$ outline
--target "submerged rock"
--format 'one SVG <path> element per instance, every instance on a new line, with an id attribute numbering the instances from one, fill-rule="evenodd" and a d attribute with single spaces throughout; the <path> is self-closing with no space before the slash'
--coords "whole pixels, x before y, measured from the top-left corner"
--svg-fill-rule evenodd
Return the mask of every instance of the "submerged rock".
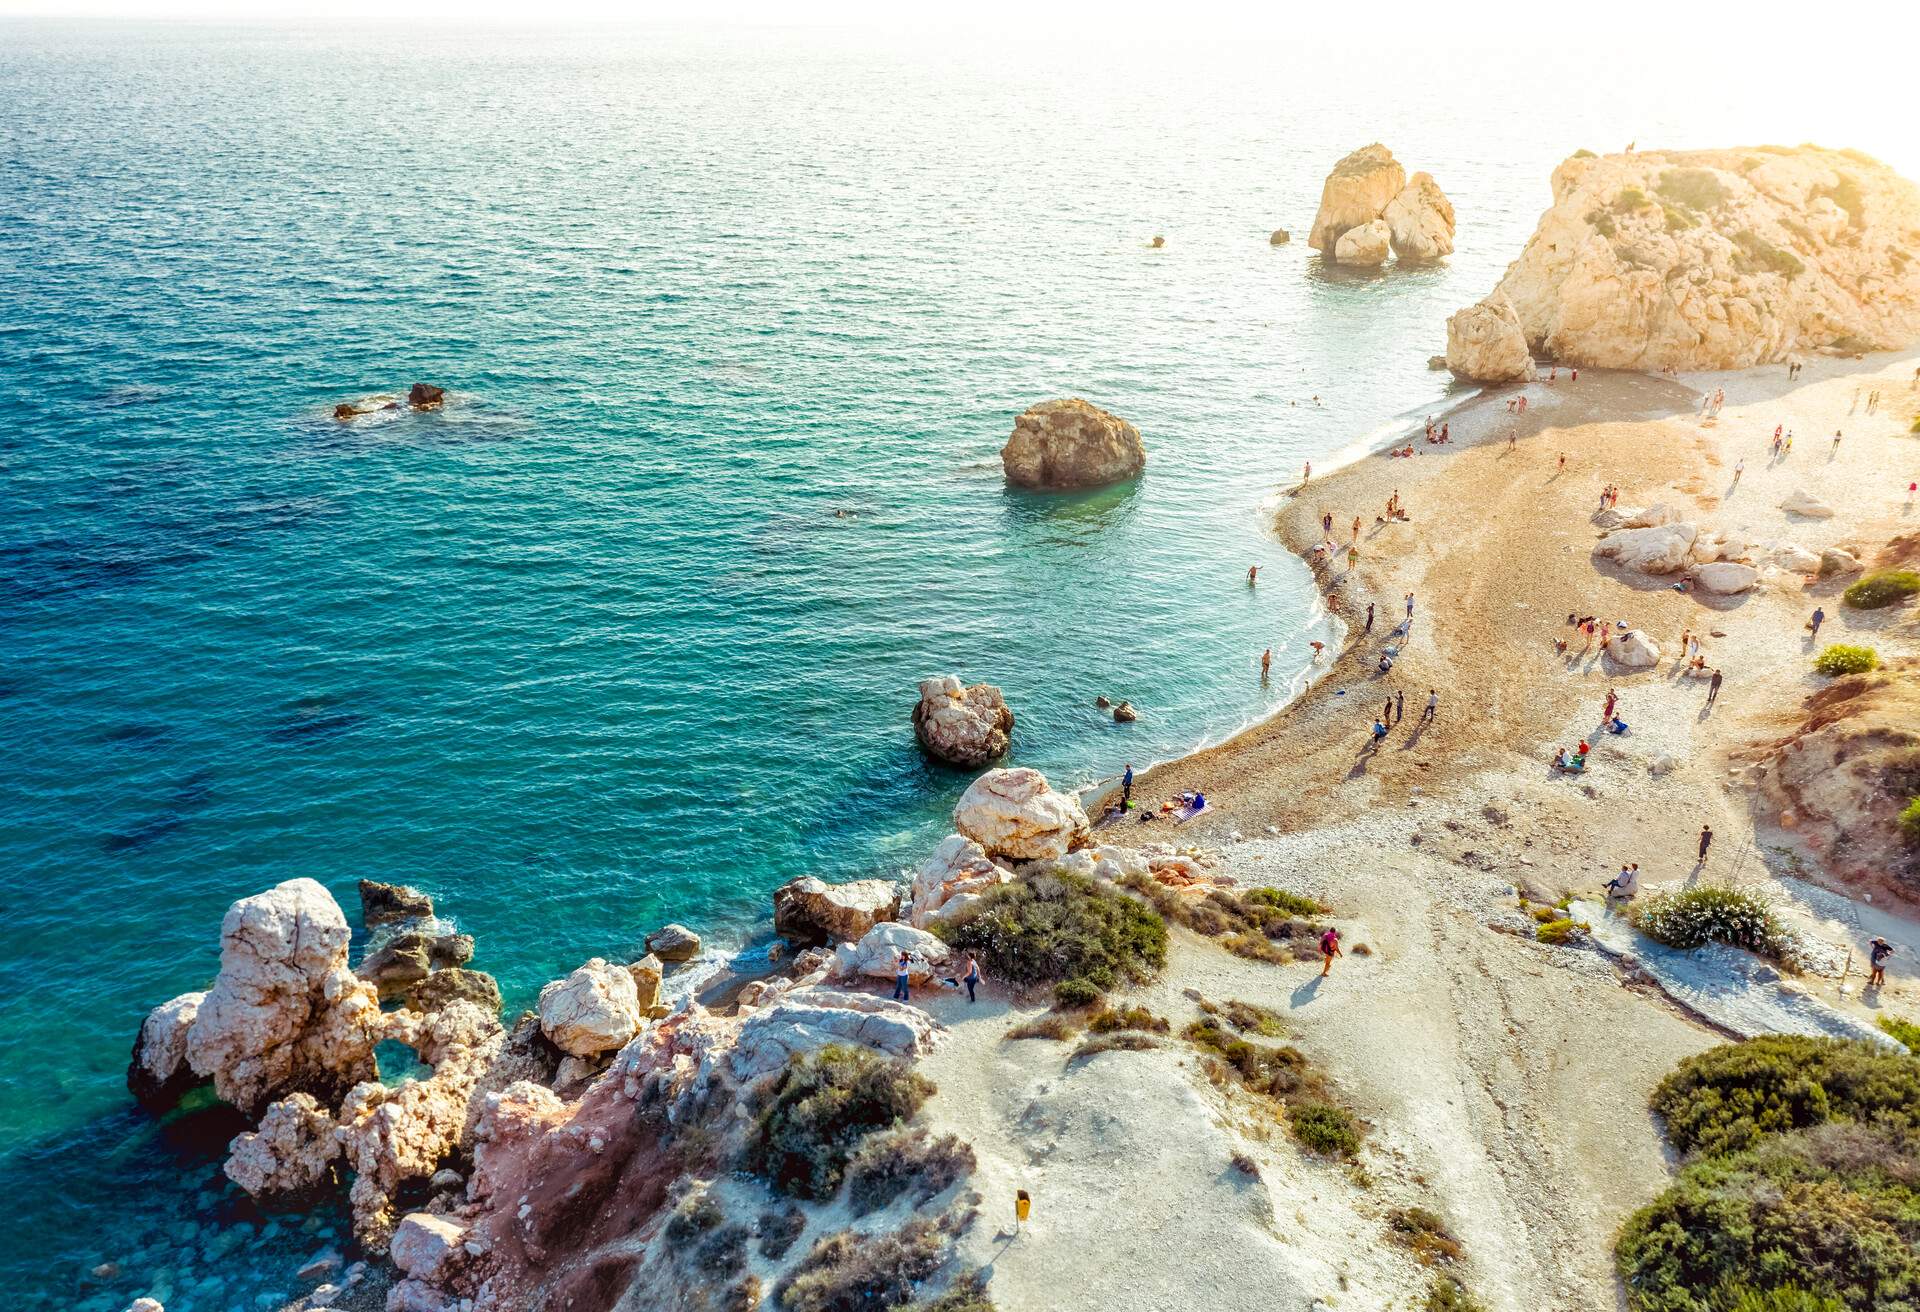
<path id="1" fill-rule="evenodd" d="M 986 683 L 964 686 L 956 676 L 923 680 L 919 685 L 920 696 L 911 716 L 917 741 L 931 757 L 961 768 L 978 768 L 1004 756 L 1010 747 L 1010 734 L 1016 720 L 998 687 Z"/>
<path id="2" fill-rule="evenodd" d="M 1088 819 L 1077 798 L 1054 791 L 1040 771 L 1021 768 L 991 770 L 976 779 L 961 797 L 952 814 L 957 833 L 978 843 L 986 855 L 1018 861 L 1060 856 L 1084 842 L 1090 830 Z"/>
<path id="3" fill-rule="evenodd" d="M 871 879 L 833 885 L 814 877 L 800 877 L 778 888 L 773 896 L 776 933 L 797 946 L 857 940 L 878 922 L 898 919 L 900 907 L 899 889 L 891 880 Z"/>
<path id="4" fill-rule="evenodd" d="M 1042 402 L 1021 413 L 1001 454 L 1005 478 L 1016 486 L 1046 490 L 1086 488 L 1124 481 L 1141 474 L 1145 463 L 1144 446 L 1134 425 L 1081 399 L 1071 398 Z"/>
<path id="5" fill-rule="evenodd" d="M 1280 246 L 1290 242 L 1290 233 L 1284 229 L 1275 229 L 1270 237 L 1270 246 Z"/>
<path id="6" fill-rule="evenodd" d="M 1113 710 L 1113 718 L 1116 722 L 1125 723 L 1134 722 L 1138 717 L 1137 711 L 1132 705 L 1130 701 L 1122 700 Z"/>
<path id="7" fill-rule="evenodd" d="M 410 388 L 407 400 L 408 405 L 415 410 L 423 410 L 439 408 L 443 403 L 445 394 L 444 389 L 437 386 L 415 382 Z"/>

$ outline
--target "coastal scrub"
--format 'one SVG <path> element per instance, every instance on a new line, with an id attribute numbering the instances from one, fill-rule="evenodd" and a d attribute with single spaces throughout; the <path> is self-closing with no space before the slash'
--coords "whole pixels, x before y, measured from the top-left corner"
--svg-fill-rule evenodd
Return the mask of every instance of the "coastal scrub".
<path id="1" fill-rule="evenodd" d="M 1920 1061 L 1869 1042 L 1794 1035 L 1772 1035 L 1712 1048 L 1681 1063 L 1655 1088 L 1650 1105 L 1665 1123 L 1668 1139 L 1683 1153 L 1710 1155 L 1744 1150 L 1766 1136 L 1838 1121 L 1873 1123 L 1904 1131 L 1920 1131 Z"/>
<path id="2" fill-rule="evenodd" d="M 796 1054 L 778 1077 L 747 1144 L 747 1163 L 785 1193 L 808 1199 L 826 1199 L 836 1191 L 850 1159 L 868 1134 L 895 1127 L 913 1116 L 936 1087 L 904 1061 L 881 1057 L 869 1049 L 830 1044 L 812 1053 Z"/>
<path id="3" fill-rule="evenodd" d="M 1633 927 L 1659 943 L 1689 951 L 1713 941 L 1728 944 L 1777 961 L 1790 962 L 1794 954 L 1794 939 L 1780 922 L 1770 902 L 1758 893 L 1723 886 L 1704 885 L 1648 896 L 1629 909 L 1628 916 Z"/>
<path id="4" fill-rule="evenodd" d="M 1828 677 L 1840 677 L 1845 675 L 1869 672 L 1878 667 L 1879 662 L 1877 652 L 1871 647 L 1848 644 L 1835 644 L 1827 647 L 1815 658 L 1814 665 L 1817 672 Z"/>
<path id="5" fill-rule="evenodd" d="M 1906 569 L 1889 569 L 1868 574 L 1848 587 L 1842 594 L 1842 600 L 1849 606 L 1861 609 L 1875 609 L 1887 607 L 1920 593 L 1920 572 Z"/>
<path id="6" fill-rule="evenodd" d="M 1327 908 L 1316 900 L 1275 888 L 1256 888 L 1240 894 L 1224 889 L 1210 889 L 1202 897 L 1185 896 L 1146 875 L 1134 874 L 1123 878 L 1121 885 L 1146 897 L 1163 917 L 1221 942 L 1229 950 L 1243 957 L 1281 965 L 1301 957 L 1317 940 L 1324 927 L 1307 918 L 1325 914 Z"/>
<path id="7" fill-rule="evenodd" d="M 1022 878 L 990 890 L 975 907 L 935 931 L 954 948 L 978 955 L 988 972 L 1018 986 L 1080 980 L 1095 992 L 1077 1003 L 1060 996 L 1063 1005 L 1087 1005 L 1102 991 L 1124 981 L 1145 982 L 1165 965 L 1167 946 L 1166 926 L 1160 915 L 1134 898 L 1106 889 L 1084 876 L 1060 873 Z"/>

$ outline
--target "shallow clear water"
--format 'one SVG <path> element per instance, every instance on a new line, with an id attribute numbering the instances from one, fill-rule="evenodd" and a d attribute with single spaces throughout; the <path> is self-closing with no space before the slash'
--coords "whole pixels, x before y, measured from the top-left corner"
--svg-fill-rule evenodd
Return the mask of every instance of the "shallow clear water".
<path id="1" fill-rule="evenodd" d="M 1002 684 L 1019 717 L 1014 759 L 1076 785 L 1219 738 L 1282 700 L 1319 622 L 1307 578 L 1262 531 L 1262 499 L 1397 414 L 1438 404 L 1445 314 L 1489 288 L 1546 201 L 1546 172 L 1571 148 L 1624 135 L 1605 106 L 1535 72 L 1528 100 L 1436 115 L 1420 80 L 1370 62 L 1371 116 L 1353 115 L 1354 71 L 1310 48 L 1116 50 L 753 32 L 528 36 L 4 25 L 0 35 L 0 851 L 11 889 L 0 961 L 0 1182 L 19 1203 L 0 1249 L 0 1291 L 12 1307 L 105 1309 L 155 1291 L 173 1312 L 249 1307 L 295 1289 L 289 1272 L 332 1232 L 254 1215 L 219 1182 L 217 1115 L 156 1126 L 131 1110 L 120 1077 L 144 1010 L 212 976 L 218 920 L 232 899 L 296 874 L 320 878 L 351 908 L 358 876 L 418 882 L 469 932 L 513 1003 L 592 953 L 625 956 L 669 917 L 733 942 L 752 933 L 782 879 L 890 871 L 918 859 L 967 778 L 923 763 L 907 724 L 917 678 L 950 671 Z M 1323 270 L 1303 243 L 1327 166 L 1375 136 L 1438 177 L 1460 210 L 1462 254 L 1438 269 L 1362 277 Z M 1014 414 L 1036 400 L 1078 393 L 1135 421 L 1151 454 L 1138 485 L 1067 499 L 1009 494 L 996 461 Z M 445 412 L 333 422 L 331 406 L 419 381 L 451 389 Z M 1091 706 L 1097 692 L 1133 699 L 1143 718 L 1117 727 Z"/>

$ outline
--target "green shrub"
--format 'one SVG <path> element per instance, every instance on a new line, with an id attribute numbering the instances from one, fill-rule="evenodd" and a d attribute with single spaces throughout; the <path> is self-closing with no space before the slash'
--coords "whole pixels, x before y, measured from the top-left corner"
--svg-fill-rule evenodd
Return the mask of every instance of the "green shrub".
<path id="1" fill-rule="evenodd" d="M 1464 1248 L 1438 1215 L 1424 1207 L 1394 1209 L 1388 1216 L 1391 1237 L 1412 1251 L 1422 1266 L 1456 1262 L 1463 1256 Z"/>
<path id="2" fill-rule="evenodd" d="M 769 1210 L 762 1212 L 757 1221 L 757 1231 L 760 1237 L 760 1250 L 767 1259 L 777 1261 L 784 1257 L 807 1227 L 806 1213 L 797 1206 L 788 1205 L 784 1210 Z"/>
<path id="3" fill-rule="evenodd" d="M 1361 1147 L 1362 1128 L 1357 1119 L 1345 1109 L 1330 1103 L 1313 1100 L 1297 1100 L 1288 1103 L 1288 1117 L 1295 1139 L 1307 1150 L 1326 1156 L 1353 1157 Z"/>
<path id="4" fill-rule="evenodd" d="M 1436 1277 L 1421 1306 L 1421 1312 L 1488 1312 L 1486 1304 L 1472 1294 L 1457 1280 L 1450 1276 L 1443 1275 Z"/>
<path id="5" fill-rule="evenodd" d="M 1033 1020 L 1011 1027 L 1004 1036 L 1008 1040 L 1043 1039 L 1062 1041 L 1071 1038 L 1079 1032 L 1080 1025 L 1071 1017 L 1055 1013 L 1047 1013 Z"/>
<path id="6" fill-rule="evenodd" d="M 1148 876 L 1135 874 L 1122 879 L 1123 886 L 1141 894 L 1165 918 L 1219 940 L 1229 951 L 1246 958 L 1282 965 L 1308 953 L 1322 931 L 1321 925 L 1299 917 L 1321 915 L 1326 909 L 1316 901 L 1276 889 L 1260 888 L 1238 895 L 1224 889 L 1211 889 L 1202 897 L 1183 896 Z"/>
<path id="7" fill-rule="evenodd" d="M 1254 1033 L 1263 1037 L 1276 1038 L 1284 1036 L 1286 1029 L 1284 1019 L 1280 1014 L 1268 1008 L 1238 1000 L 1230 1000 L 1214 1010 L 1217 1014 L 1235 1029 L 1243 1033 Z"/>
<path id="8" fill-rule="evenodd" d="M 1791 252 L 1773 245 L 1751 230 L 1740 230 L 1734 234 L 1732 239 L 1742 254 L 1736 260 L 1736 267 L 1743 272 L 1771 271 L 1780 273 L 1792 279 L 1805 271 L 1804 263 Z"/>
<path id="9" fill-rule="evenodd" d="M 882 1057 L 865 1048 L 830 1045 L 809 1054 L 796 1054 L 777 1078 L 747 1144 L 747 1163 L 785 1193 L 812 1199 L 828 1198 L 837 1190 L 849 1158 L 868 1134 L 893 1127 L 913 1116 L 936 1087 L 904 1061 Z"/>
<path id="10" fill-rule="evenodd" d="M 1535 940 L 1548 945 L 1565 945 L 1571 942 L 1578 942 L 1579 938 L 1590 931 L 1590 925 L 1563 917 L 1549 920 L 1538 924 L 1535 931 Z"/>
<path id="11" fill-rule="evenodd" d="M 895 1309 L 894 1312 L 996 1312 L 995 1306 L 986 1295 L 986 1278 L 976 1271 L 955 1279 L 946 1292 L 930 1300 Z"/>
<path id="12" fill-rule="evenodd" d="M 1054 988 L 1053 993 L 1057 1006 L 1069 1009 L 1090 1007 L 1099 1001 L 1102 995 L 1102 989 L 1085 979 L 1073 978 L 1060 981 Z"/>
<path id="13" fill-rule="evenodd" d="M 1910 842 L 1920 843 L 1920 796 L 1914 796 L 1899 815 L 1899 822 L 1906 837 Z"/>
<path id="14" fill-rule="evenodd" d="M 1107 1008 L 1093 1015 L 1088 1022 L 1088 1029 L 1097 1034 L 1102 1034 L 1125 1030 L 1132 1030 L 1164 1034 L 1170 1030 L 1169 1023 L 1143 1007 L 1135 1006 L 1122 1010 Z"/>
<path id="15" fill-rule="evenodd" d="M 1713 1048 L 1685 1060 L 1656 1087 L 1650 1106 L 1664 1121 L 1668 1139 L 1684 1154 L 1711 1155 L 1745 1150 L 1767 1136 L 1832 1122 L 1854 1121 L 1901 1130 L 1920 1129 L 1920 1060 L 1887 1050 L 1875 1042 L 1790 1035 L 1772 1035 Z"/>
<path id="16" fill-rule="evenodd" d="M 1656 191 L 1663 199 L 1700 211 L 1712 209 L 1724 202 L 1728 194 L 1715 173 L 1708 169 L 1687 168 L 1664 170 L 1656 186 Z"/>
<path id="17" fill-rule="evenodd" d="M 1670 233 L 1679 233 L 1698 225 L 1698 221 L 1691 211 L 1669 204 L 1662 204 L 1665 230 Z"/>
<path id="18" fill-rule="evenodd" d="M 1789 961 L 1793 954 L 1793 941 L 1765 897 L 1749 891 L 1717 885 L 1702 885 L 1653 895 L 1641 899 L 1627 912 L 1631 925 L 1659 943 L 1690 951 L 1714 940 L 1776 960 Z"/>
<path id="19" fill-rule="evenodd" d="M 908 1194 L 918 1207 L 974 1172 L 977 1162 L 971 1146 L 950 1134 L 934 1139 L 921 1127 L 907 1127 L 869 1136 L 854 1153 L 846 1168 L 848 1198 L 854 1214 L 859 1217 L 886 1206 Z"/>
<path id="20" fill-rule="evenodd" d="M 1618 230 L 1613 217 L 1603 210 L 1595 210 L 1588 213 L 1586 217 L 1588 223 L 1599 235 L 1608 238 L 1615 236 Z"/>
<path id="21" fill-rule="evenodd" d="M 1580 148 L 1573 152 L 1572 158 L 1581 159 L 1587 159 L 1596 158 L 1595 153 L 1588 149 L 1584 148 Z"/>
<path id="22" fill-rule="evenodd" d="M 1842 595 L 1843 601 L 1850 606 L 1862 609 L 1876 609 L 1892 605 L 1920 592 L 1920 572 L 1903 569 L 1888 569 L 1867 575 L 1848 587 Z"/>
<path id="23" fill-rule="evenodd" d="M 1827 647 L 1815 658 L 1814 667 L 1818 673 L 1830 677 L 1868 672 L 1878 667 L 1879 662 L 1876 650 L 1865 646 L 1846 644 L 1835 644 Z"/>
<path id="24" fill-rule="evenodd" d="M 947 1243 L 937 1222 L 918 1217 L 899 1230 L 870 1235 L 844 1231 L 822 1238 L 775 1288 L 775 1302 L 786 1312 L 888 1312 L 911 1301 L 919 1283 L 935 1273 L 946 1260 Z"/>
<path id="25" fill-rule="evenodd" d="M 1765 1139 L 1748 1151 L 1695 1160 L 1656 1201 L 1629 1217 L 1616 1243 L 1616 1257 L 1631 1307 L 1638 1312 L 1721 1312 L 1731 1310 L 1911 1309 L 1920 1284 L 1920 1143 L 1911 1132 L 1836 1124 Z"/>
<path id="26" fill-rule="evenodd" d="M 1322 1093 L 1325 1083 L 1309 1069 L 1304 1054 L 1294 1047 L 1273 1047 L 1251 1043 L 1226 1031 L 1212 1017 L 1191 1022 L 1183 1031 L 1183 1038 L 1226 1062 L 1250 1090 L 1271 1096 L 1283 1097 L 1297 1093 Z"/>
<path id="27" fill-rule="evenodd" d="M 1648 199 L 1643 191 L 1636 187 L 1626 187 L 1610 203 L 1611 210 L 1617 215 L 1625 216 L 1645 207 L 1648 203 Z"/>
<path id="28" fill-rule="evenodd" d="M 1877 1019 L 1877 1024 L 1880 1029 L 1904 1045 L 1912 1053 L 1920 1057 L 1920 1025 L 1904 1019 L 1881 1014 Z"/>
<path id="29" fill-rule="evenodd" d="M 1106 1052 L 1121 1051 L 1146 1051 L 1156 1048 L 1160 1045 L 1146 1033 L 1133 1030 L 1121 1030 L 1088 1038 L 1080 1044 L 1070 1058 L 1070 1062 L 1078 1062 Z"/>
<path id="30" fill-rule="evenodd" d="M 1243 902 L 1257 906 L 1269 907 L 1291 916 L 1306 918 L 1325 915 L 1332 909 L 1315 898 L 1272 887 L 1261 887 L 1249 890 L 1241 897 Z"/>
<path id="31" fill-rule="evenodd" d="M 1124 980 L 1145 981 L 1164 965 L 1167 947 L 1166 926 L 1159 915 L 1133 898 L 1100 886 L 1090 879 L 1072 874 L 1044 874 L 1013 881 L 990 890 L 975 907 L 937 929 L 940 936 L 956 948 L 977 954 L 989 972 L 1018 985 L 1080 980 L 1100 991 Z"/>

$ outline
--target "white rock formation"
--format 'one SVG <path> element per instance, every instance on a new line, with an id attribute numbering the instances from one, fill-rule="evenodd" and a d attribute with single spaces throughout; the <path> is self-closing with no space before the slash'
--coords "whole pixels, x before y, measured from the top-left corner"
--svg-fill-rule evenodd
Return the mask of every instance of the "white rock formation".
<path id="1" fill-rule="evenodd" d="M 1001 758 L 1008 751 L 1015 718 L 998 687 L 985 683 L 966 686 L 954 675 L 924 680 L 919 684 L 920 697 L 911 716 L 918 744 L 933 758 L 961 768 L 976 769 Z"/>
<path id="2" fill-rule="evenodd" d="M 799 877 L 778 888 L 773 896 L 776 933 L 797 946 L 858 940 L 878 922 L 897 919 L 900 911 L 900 888 L 888 879 L 869 879 L 834 885 L 813 877 Z"/>
<path id="3" fill-rule="evenodd" d="M 1648 634 L 1638 629 L 1632 629 L 1614 639 L 1609 648 L 1609 655 L 1615 664 L 1628 669 L 1649 668 L 1657 664 L 1660 657 L 1660 650 Z"/>
<path id="4" fill-rule="evenodd" d="M 1150 875 L 1153 867 L 1148 855 L 1140 850 L 1107 845 L 1100 845 L 1071 852 L 1060 858 L 1027 868 L 1028 875 L 1040 871 L 1072 874 L 1115 883 L 1129 875 Z"/>
<path id="5" fill-rule="evenodd" d="M 1820 554 L 1794 544 L 1784 544 L 1774 548 L 1769 558 L 1771 563 L 1781 569 L 1803 574 L 1814 574 L 1818 572 L 1822 559 Z"/>
<path id="6" fill-rule="evenodd" d="M 1821 577 L 1832 577 L 1860 572 L 1864 567 L 1861 561 L 1849 551 L 1838 547 L 1829 547 L 1820 552 L 1818 571 Z"/>
<path id="7" fill-rule="evenodd" d="M 1392 249 L 1399 261 L 1415 263 L 1435 261 L 1452 253 L 1455 230 L 1455 210 L 1431 175 L 1425 172 L 1415 172 L 1401 191 L 1386 205 L 1382 217 L 1390 228 Z"/>
<path id="8" fill-rule="evenodd" d="M 1000 453 L 1007 482 L 1027 488 L 1060 490 L 1093 487 L 1124 481 L 1142 473 L 1146 456 L 1138 430 L 1130 423 L 1077 397 L 1039 402 L 1017 417 L 1011 436 Z"/>
<path id="9" fill-rule="evenodd" d="M 1405 171 L 1383 144 L 1375 143 L 1343 156 L 1324 182 L 1322 196 L 1308 239 L 1309 247 L 1332 256 L 1340 237 L 1350 229 L 1376 221 L 1406 185 Z"/>
<path id="10" fill-rule="evenodd" d="M 1469 380 L 1487 382 L 1525 382 L 1535 378 L 1534 365 L 1518 315 L 1505 297 L 1496 292 L 1477 304 L 1458 311 L 1448 319 L 1446 364 L 1454 373 Z"/>
<path id="11" fill-rule="evenodd" d="M 1336 262 L 1343 265 L 1362 267 L 1372 267 L 1384 264 L 1390 252 L 1391 230 L 1384 219 L 1375 219 L 1344 231 L 1335 243 L 1333 257 Z"/>
<path id="12" fill-rule="evenodd" d="M 1629 511 L 1622 517 L 1622 526 L 1629 528 L 1644 528 L 1661 526 L 1672 523 L 1680 519 L 1680 515 L 1663 501 L 1647 507 Z"/>
<path id="13" fill-rule="evenodd" d="M 539 994 L 538 1009 L 542 1031 L 561 1050 L 574 1056 L 587 1057 L 619 1048 L 635 1036 L 642 1023 L 635 980 L 628 969 L 610 965 L 602 958 L 593 958 L 564 978 L 547 984 Z"/>
<path id="14" fill-rule="evenodd" d="M 1693 551 L 1698 532 L 1696 525 L 1684 522 L 1671 522 L 1650 527 L 1618 529 L 1606 535 L 1594 549 L 1597 556 L 1614 560 L 1622 566 L 1650 574 L 1671 574 L 1687 568 L 1693 561 Z"/>
<path id="15" fill-rule="evenodd" d="M 374 985 L 357 977 L 347 965 L 350 930 L 343 913 L 325 887 L 302 877 L 234 903 L 222 921 L 220 974 L 201 1002 L 187 1036 L 187 1061 L 196 1073 L 213 1079 L 217 1094 L 248 1116 L 258 1116 L 270 1102 L 287 1092 L 306 1091 L 328 1105 L 354 1083 L 377 1077 L 373 1051 L 385 1027 Z"/>
<path id="16" fill-rule="evenodd" d="M 1722 561 L 1698 565 L 1691 574 L 1695 585 L 1705 592 L 1720 595 L 1738 594 L 1752 589 L 1759 582 L 1759 571 L 1751 565 L 1732 561 Z"/>
<path id="17" fill-rule="evenodd" d="M 810 1051 L 830 1043 L 856 1043 L 894 1056 L 913 1057 L 929 1049 L 941 1027 L 921 1008 L 859 994 L 817 988 L 804 991 L 752 1015 L 742 1027 L 730 1061 L 735 1077 L 750 1081 L 780 1068 L 793 1053 Z"/>
<path id="18" fill-rule="evenodd" d="M 1053 791 L 1043 774 L 1030 768 L 988 770 L 968 788 L 954 808 L 953 823 L 957 832 L 981 845 L 987 856 L 1019 861 L 1061 856 L 1084 841 L 1091 825 L 1077 798 Z"/>
<path id="19" fill-rule="evenodd" d="M 856 944 L 843 944 L 835 950 L 836 973 L 841 976 L 856 975 L 892 980 L 897 974 L 897 955 L 904 950 L 910 957 L 910 979 L 916 984 L 925 982 L 950 961 L 952 951 L 945 942 L 930 933 L 899 922 L 888 922 L 876 926 Z"/>
<path id="20" fill-rule="evenodd" d="M 329 1168 L 342 1157 L 333 1115 L 309 1094 L 297 1092 L 270 1105 L 256 1130 L 239 1134 L 230 1145 L 224 1173 L 253 1198 L 290 1204 L 317 1193 L 326 1181 Z"/>
<path id="21" fill-rule="evenodd" d="M 191 991 L 154 1008 L 143 1022 L 135 1044 L 127 1075 L 128 1088 L 140 1102 L 156 1110 L 167 1111 L 196 1079 L 187 1061 L 187 1039 L 206 993 Z"/>
<path id="22" fill-rule="evenodd" d="M 1834 508 L 1802 489 L 1794 492 L 1781 503 L 1781 508 L 1791 514 L 1809 518 L 1827 519 L 1835 514 Z"/>
<path id="23" fill-rule="evenodd" d="M 1564 363 L 1631 369 L 1730 370 L 1823 348 L 1862 350 L 1901 348 L 1920 336 L 1920 258 L 1913 257 L 1913 234 L 1920 231 L 1920 189 L 1864 155 L 1809 146 L 1573 157 L 1552 174 L 1553 204 L 1497 288 L 1512 301 L 1533 351 Z"/>
<path id="24" fill-rule="evenodd" d="M 659 1004 L 665 967 L 657 956 L 649 954 L 638 961 L 631 963 L 627 969 L 634 982 L 636 990 L 636 1011 L 644 1018 L 653 1007 Z"/>
<path id="25" fill-rule="evenodd" d="M 960 834 L 952 834 L 944 839 L 915 873 L 909 919 L 914 926 L 923 928 L 948 918 L 975 901 L 986 890 L 1011 879 L 1010 872 L 991 861 L 977 842 Z"/>

